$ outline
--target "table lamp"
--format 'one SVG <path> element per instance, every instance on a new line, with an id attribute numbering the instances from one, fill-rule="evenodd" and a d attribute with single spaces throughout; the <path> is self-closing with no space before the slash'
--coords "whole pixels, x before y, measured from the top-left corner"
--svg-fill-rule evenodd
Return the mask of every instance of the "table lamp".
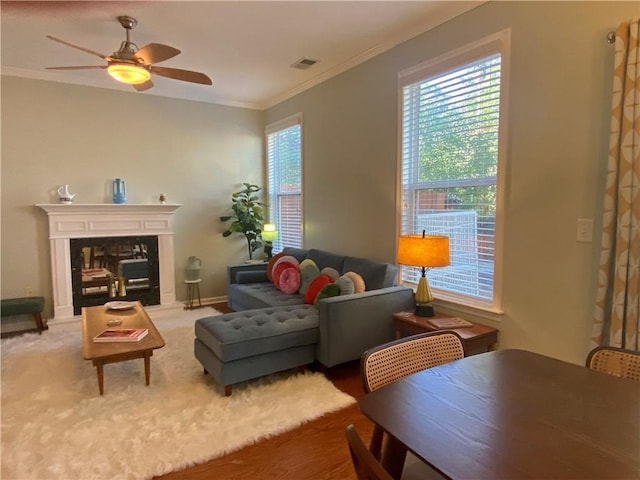
<path id="1" fill-rule="evenodd" d="M 275 224 L 264 224 L 261 235 L 262 238 L 265 242 L 264 251 L 266 255 L 266 260 L 270 260 L 272 258 L 273 244 L 272 242 L 277 239 L 278 235 Z"/>
<path id="2" fill-rule="evenodd" d="M 445 236 L 431 235 L 425 235 L 425 230 L 421 235 L 415 234 L 403 235 L 399 237 L 398 248 L 398 263 L 406 266 L 421 267 L 422 273 L 415 295 L 416 308 L 415 312 L 416 316 L 427 317 L 431 317 L 435 314 L 432 304 L 433 296 L 426 277 L 426 270 L 431 268 L 450 265 L 449 238 Z"/>

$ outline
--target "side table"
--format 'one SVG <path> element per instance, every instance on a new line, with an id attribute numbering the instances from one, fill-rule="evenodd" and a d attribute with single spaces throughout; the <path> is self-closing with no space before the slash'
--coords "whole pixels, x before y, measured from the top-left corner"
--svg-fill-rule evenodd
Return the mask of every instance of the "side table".
<path id="1" fill-rule="evenodd" d="M 497 342 L 498 333 L 499 331 L 495 328 L 480 324 L 471 322 L 472 326 L 460 328 L 439 328 L 429 323 L 429 319 L 441 319 L 456 318 L 449 315 L 440 314 L 436 313 L 435 317 L 418 317 L 412 312 L 400 312 L 393 315 L 393 319 L 396 330 L 396 338 L 401 338 L 404 333 L 411 335 L 442 330 L 450 330 L 455 332 L 461 337 L 466 356 L 476 353 L 492 350 Z"/>
<path id="2" fill-rule="evenodd" d="M 185 280 L 185 284 L 187 285 L 187 301 L 184 309 L 190 310 L 195 308 L 194 304 L 196 296 L 198 301 L 198 308 L 202 307 L 200 295 L 200 291 L 199 286 L 201 282 L 201 279 L 194 280 Z"/>

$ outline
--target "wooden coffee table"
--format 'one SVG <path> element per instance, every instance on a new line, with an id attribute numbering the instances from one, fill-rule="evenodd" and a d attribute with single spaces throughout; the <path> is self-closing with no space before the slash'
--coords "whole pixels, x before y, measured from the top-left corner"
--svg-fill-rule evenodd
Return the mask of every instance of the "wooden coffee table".
<path id="1" fill-rule="evenodd" d="M 146 385 L 150 385 L 150 360 L 154 349 L 162 348 L 165 344 L 164 340 L 140 303 L 136 301 L 134 307 L 127 310 L 109 310 L 104 306 L 82 307 L 83 358 L 92 361 L 94 366 L 96 366 L 100 395 L 104 394 L 104 379 L 103 366 L 107 364 L 142 358 L 144 360 Z M 100 343 L 94 342 L 93 338 L 107 328 L 148 328 L 148 335 L 137 342 L 110 342 Z M 108 325 L 109 320 L 123 320 L 120 325 Z"/>

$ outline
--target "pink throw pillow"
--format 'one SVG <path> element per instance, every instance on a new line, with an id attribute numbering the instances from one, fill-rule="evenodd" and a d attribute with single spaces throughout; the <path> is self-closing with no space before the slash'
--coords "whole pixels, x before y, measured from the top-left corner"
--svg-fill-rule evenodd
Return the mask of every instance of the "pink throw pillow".
<path id="1" fill-rule="evenodd" d="M 291 268 L 295 268 L 297 271 L 297 266 L 292 263 L 288 262 L 279 262 L 274 268 L 272 273 L 274 286 L 281 291 L 280 282 L 280 278 L 282 274 L 286 269 Z"/>
<path id="2" fill-rule="evenodd" d="M 301 279 L 300 272 L 296 267 L 290 267 L 284 269 L 279 278 L 279 288 L 283 293 L 288 294 L 292 294 L 297 292 L 299 288 Z"/>
<path id="3" fill-rule="evenodd" d="M 290 263 L 299 268 L 298 266 L 299 264 L 298 260 L 294 257 L 290 255 L 283 255 L 276 260 L 273 265 L 273 269 L 272 274 L 279 265 L 285 262 L 286 262 Z M 279 287 L 272 277 L 272 280 L 277 288 Z"/>

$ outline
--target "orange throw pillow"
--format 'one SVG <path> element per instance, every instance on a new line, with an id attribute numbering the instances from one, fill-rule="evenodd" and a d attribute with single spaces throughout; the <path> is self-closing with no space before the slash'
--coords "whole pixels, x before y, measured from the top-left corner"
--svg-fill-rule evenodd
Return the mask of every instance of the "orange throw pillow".
<path id="1" fill-rule="evenodd" d="M 364 280 L 360 275 L 354 272 L 345 272 L 344 276 L 349 278 L 353 281 L 354 287 L 354 293 L 362 293 L 365 291 L 366 287 Z"/>

